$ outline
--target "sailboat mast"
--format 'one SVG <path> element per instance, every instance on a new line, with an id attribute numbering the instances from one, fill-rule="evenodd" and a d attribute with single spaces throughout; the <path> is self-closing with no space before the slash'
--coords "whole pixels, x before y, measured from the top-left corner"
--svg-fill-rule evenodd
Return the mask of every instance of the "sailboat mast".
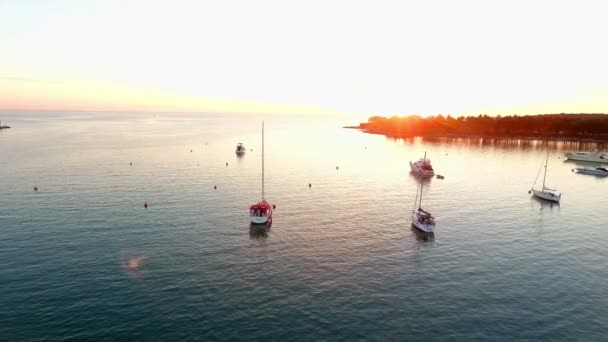
<path id="1" fill-rule="evenodd" d="M 419 205 L 419 209 L 421 209 L 422 193 L 423 189 L 422 186 L 422 182 L 420 182 L 420 190 Z M 428 160 L 426 158 L 426 154 L 427 154 L 425 150 L 424 157 L 424 161 Z"/>
<path id="2" fill-rule="evenodd" d="M 546 163 L 545 161 L 545 166 L 543 182 L 543 192 L 545 189 L 545 184 L 547 172 L 548 158 L 549 154 L 547 151 Z"/>
<path id="3" fill-rule="evenodd" d="M 422 182 L 420 182 L 420 190 L 419 205 L 419 209 L 421 208 L 422 194 Z"/>
<path id="4" fill-rule="evenodd" d="M 262 200 L 264 200 L 264 120 L 262 123 Z"/>

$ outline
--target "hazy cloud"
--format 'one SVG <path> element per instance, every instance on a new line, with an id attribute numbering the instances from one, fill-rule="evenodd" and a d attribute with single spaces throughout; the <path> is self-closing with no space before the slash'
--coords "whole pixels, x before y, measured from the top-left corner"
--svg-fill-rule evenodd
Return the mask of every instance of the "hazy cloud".
<path id="1" fill-rule="evenodd" d="M 22 82 L 43 83 L 60 83 L 57 81 L 39 79 L 35 79 L 24 77 L 13 76 L 5 75 L 0 75 L 0 81 L 5 81 Z"/>

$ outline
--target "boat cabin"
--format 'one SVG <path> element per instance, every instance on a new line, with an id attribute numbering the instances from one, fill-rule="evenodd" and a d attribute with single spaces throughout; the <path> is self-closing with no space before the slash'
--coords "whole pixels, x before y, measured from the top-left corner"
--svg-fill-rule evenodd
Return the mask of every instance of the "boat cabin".
<path id="1" fill-rule="evenodd" d="M 270 204 L 261 202 L 259 203 L 251 206 L 250 209 L 250 216 L 255 217 L 265 217 L 269 215 L 271 210 Z"/>

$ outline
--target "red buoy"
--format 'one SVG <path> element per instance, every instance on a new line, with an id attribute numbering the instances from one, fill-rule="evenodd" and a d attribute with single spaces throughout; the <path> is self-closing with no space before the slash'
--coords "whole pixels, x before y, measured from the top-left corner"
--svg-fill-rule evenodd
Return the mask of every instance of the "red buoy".
<path id="1" fill-rule="evenodd" d="M 145 201 L 144 208 L 146 208 L 147 210 L 148 206 L 147 201 L 146 203 Z"/>

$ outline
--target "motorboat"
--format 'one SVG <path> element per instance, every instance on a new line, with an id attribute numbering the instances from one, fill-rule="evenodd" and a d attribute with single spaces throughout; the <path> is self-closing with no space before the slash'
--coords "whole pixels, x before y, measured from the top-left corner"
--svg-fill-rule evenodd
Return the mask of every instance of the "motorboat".
<path id="1" fill-rule="evenodd" d="M 246 150 L 246 149 L 243 144 L 244 143 L 238 143 L 236 147 L 235 153 L 239 155 L 241 155 L 245 154 Z"/>
<path id="2" fill-rule="evenodd" d="M 266 227 L 270 227 L 272 224 L 272 214 L 274 206 L 269 204 L 265 199 L 264 184 L 264 122 L 262 122 L 262 182 L 262 187 L 261 200 L 257 203 L 250 206 L 250 220 L 252 225 L 266 225 Z"/>
<path id="3" fill-rule="evenodd" d="M 430 212 L 426 211 L 427 210 L 422 209 L 421 205 L 422 197 L 422 182 L 420 185 L 420 189 L 417 193 L 416 201 L 417 203 L 417 208 L 413 209 L 411 217 L 413 226 L 424 232 L 430 233 L 433 232 L 435 225 L 435 219 Z"/>
<path id="4" fill-rule="evenodd" d="M 548 161 L 549 154 L 547 151 L 547 156 L 544 164 L 541 168 L 544 166 L 544 174 L 542 188 L 540 189 L 535 189 L 534 187 L 537 181 L 540 174 L 541 169 L 539 169 L 537 176 L 533 185 L 529 193 L 532 193 L 534 196 L 542 199 L 559 203 L 561 198 L 561 193 L 557 192 L 557 190 L 546 187 L 546 181 Z"/>
<path id="5" fill-rule="evenodd" d="M 430 160 L 426 158 L 426 153 L 425 151 L 424 157 L 418 161 L 414 163 L 410 161 L 410 167 L 412 172 L 422 176 L 426 176 L 430 177 L 434 175 L 435 174 Z"/>
<path id="6" fill-rule="evenodd" d="M 577 173 L 594 175 L 601 176 L 608 176 L 608 169 L 604 167 L 599 167 L 594 169 L 586 168 L 576 168 Z"/>
<path id="7" fill-rule="evenodd" d="M 0 119 L 0 129 L 6 129 L 11 128 L 10 126 L 2 124 L 2 122 Z"/>
<path id="8" fill-rule="evenodd" d="M 608 156 L 603 152 L 597 150 L 592 152 L 569 152 L 565 153 L 566 158 L 569 160 L 584 161 L 591 162 L 604 163 L 608 163 Z"/>

